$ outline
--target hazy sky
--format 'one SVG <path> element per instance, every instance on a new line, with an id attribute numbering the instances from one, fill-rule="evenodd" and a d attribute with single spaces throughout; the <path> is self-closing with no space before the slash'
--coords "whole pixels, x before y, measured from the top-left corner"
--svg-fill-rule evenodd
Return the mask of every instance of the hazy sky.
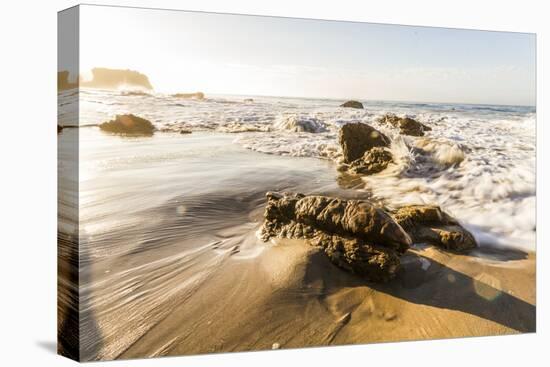
<path id="1" fill-rule="evenodd" d="M 96 67 L 132 69 L 147 74 L 157 92 L 184 92 L 201 91 L 209 93 L 336 98 L 534 105 L 536 89 L 535 66 L 535 34 L 478 31 L 282 18 L 246 16 L 89 6 L 81 6 L 80 57 L 81 72 Z"/>

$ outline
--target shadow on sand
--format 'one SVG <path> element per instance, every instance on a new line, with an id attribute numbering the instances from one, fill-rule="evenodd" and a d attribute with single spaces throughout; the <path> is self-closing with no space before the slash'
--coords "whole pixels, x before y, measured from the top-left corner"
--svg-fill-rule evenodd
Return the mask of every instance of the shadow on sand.
<path id="1" fill-rule="evenodd" d="M 460 311 L 486 319 L 524 333 L 536 331 L 536 306 L 524 301 L 493 286 L 487 281 L 492 278 L 481 273 L 477 280 L 429 258 L 410 252 L 407 255 L 407 261 L 394 281 L 386 284 L 367 284 L 372 288 L 410 302 L 436 307 Z M 419 291 L 424 287 L 429 287 L 433 292 Z"/>

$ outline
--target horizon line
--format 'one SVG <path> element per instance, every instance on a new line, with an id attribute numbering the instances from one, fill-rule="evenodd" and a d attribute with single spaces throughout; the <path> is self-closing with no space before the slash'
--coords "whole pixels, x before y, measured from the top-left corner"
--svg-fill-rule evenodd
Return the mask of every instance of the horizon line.
<path id="1" fill-rule="evenodd" d="M 438 104 L 461 105 L 484 106 L 520 107 L 527 107 L 536 109 L 536 105 L 522 104 L 487 103 L 457 102 L 433 101 L 410 100 L 400 99 L 378 99 L 355 97 L 310 97 L 304 96 L 282 95 L 254 94 L 228 93 L 212 92 L 212 93 L 201 90 L 194 91 L 174 92 L 170 93 L 157 90 L 154 87 L 151 92 L 160 94 L 171 95 L 179 93 L 193 93 L 200 92 L 204 93 L 207 98 L 208 95 L 219 96 L 228 96 L 251 97 L 281 98 L 292 99 L 326 100 L 335 101 L 341 101 L 356 100 L 366 102 L 390 102 L 416 104 Z M 122 89 L 113 89 L 90 87 L 78 87 L 78 89 L 89 89 L 115 92 Z"/>

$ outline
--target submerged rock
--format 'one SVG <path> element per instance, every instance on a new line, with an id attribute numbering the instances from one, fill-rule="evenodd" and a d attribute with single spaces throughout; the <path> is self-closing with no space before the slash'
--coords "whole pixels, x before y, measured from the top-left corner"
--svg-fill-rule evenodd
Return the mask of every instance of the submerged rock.
<path id="1" fill-rule="evenodd" d="M 477 247 L 477 243 L 473 235 L 467 230 L 459 224 L 457 220 L 441 210 L 439 206 L 423 205 L 416 205 L 399 208 L 393 215 L 393 217 L 411 237 L 415 243 L 419 243 L 424 242 L 435 245 L 444 249 L 460 252 L 468 250 Z"/>
<path id="2" fill-rule="evenodd" d="M 350 163 L 360 158 L 362 158 L 365 153 L 375 147 L 387 147 L 390 143 L 390 139 L 380 132 L 369 125 L 358 122 L 356 123 L 350 123 L 341 127 L 339 134 L 339 141 L 342 148 L 345 163 Z"/>
<path id="3" fill-rule="evenodd" d="M 201 100 L 205 98 L 205 96 L 203 92 L 196 92 L 194 93 L 180 93 L 172 94 L 172 97 L 178 98 L 189 99 L 196 99 Z"/>
<path id="4" fill-rule="evenodd" d="M 425 131 L 429 131 L 432 129 L 430 127 L 425 125 L 414 119 L 409 117 L 399 117 L 394 114 L 386 114 L 378 119 L 379 122 L 389 124 L 400 129 L 400 133 L 405 135 L 416 136 L 423 136 Z"/>
<path id="5" fill-rule="evenodd" d="M 400 265 L 399 256 L 407 250 L 412 242 L 408 234 L 384 211 L 368 202 L 359 200 L 346 200 L 322 196 L 306 196 L 299 194 L 289 194 L 267 193 L 267 204 L 264 215 L 265 219 L 261 231 L 261 239 L 266 241 L 273 237 L 306 239 L 312 245 L 321 247 L 334 264 L 348 271 L 363 275 L 372 281 L 386 281 L 394 277 Z"/>
<path id="6" fill-rule="evenodd" d="M 321 121 L 315 118 L 311 117 L 304 117 L 290 116 L 286 118 L 275 123 L 275 126 L 277 129 L 290 131 L 295 132 L 302 132 L 315 133 L 324 132 L 327 130 L 325 124 Z"/>
<path id="7" fill-rule="evenodd" d="M 393 161 L 392 154 L 387 149 L 380 147 L 374 147 L 368 151 L 360 158 L 352 162 L 349 167 L 349 172 L 356 174 L 368 175 L 378 173 L 386 169 L 389 164 Z"/>
<path id="8" fill-rule="evenodd" d="M 414 143 L 413 152 L 419 157 L 424 156 L 424 159 L 428 159 L 431 163 L 443 168 L 458 165 L 466 159 L 466 152 L 468 148 L 449 140 L 441 139 L 433 139 L 423 138 L 421 139 L 417 139 Z"/>
<path id="9" fill-rule="evenodd" d="M 351 108 L 362 109 L 364 108 L 362 103 L 359 102 L 354 100 L 350 100 L 340 105 L 340 107 L 344 107 Z"/>
<path id="10" fill-rule="evenodd" d="M 143 118 L 136 116 L 132 114 L 127 114 L 125 115 L 116 115 L 115 119 L 103 123 L 99 125 L 100 129 L 111 133 L 133 135 L 145 135 L 149 136 L 153 134 L 155 130 L 155 128 L 151 122 Z"/>
<path id="11" fill-rule="evenodd" d="M 152 95 L 142 90 L 136 89 L 138 90 L 124 90 L 120 92 L 121 96 L 150 96 Z"/>

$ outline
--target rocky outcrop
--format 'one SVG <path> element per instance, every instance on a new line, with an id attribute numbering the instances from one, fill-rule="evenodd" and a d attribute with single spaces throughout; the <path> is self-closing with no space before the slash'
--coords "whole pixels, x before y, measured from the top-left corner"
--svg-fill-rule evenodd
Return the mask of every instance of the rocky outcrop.
<path id="1" fill-rule="evenodd" d="M 79 86 L 92 88 L 111 89 L 117 89 L 120 87 L 135 87 L 147 89 L 149 90 L 153 88 L 147 76 L 136 71 L 119 69 L 99 68 L 94 68 L 91 70 L 92 78 L 88 80 L 81 78 Z"/>
<path id="2" fill-rule="evenodd" d="M 346 200 L 322 196 L 306 196 L 299 194 L 289 194 L 267 193 L 267 204 L 264 215 L 265 220 L 261 229 L 261 238 L 266 241 L 273 237 L 305 239 L 312 245 L 321 247 L 334 264 L 348 271 L 362 275 L 373 281 L 387 281 L 394 277 L 400 265 L 399 257 L 408 249 L 412 242 L 410 236 L 387 213 L 368 202 L 359 200 Z"/>
<path id="3" fill-rule="evenodd" d="M 57 75 L 58 91 L 61 91 L 76 88 L 78 87 L 78 83 L 69 81 L 69 71 L 59 71 Z"/>
<path id="4" fill-rule="evenodd" d="M 422 205 L 417 205 L 399 208 L 392 216 L 395 220 L 411 237 L 414 243 L 428 243 L 442 248 L 446 250 L 461 252 L 477 247 L 477 243 L 473 235 L 467 230 L 459 224 L 457 220 L 441 210 L 438 206 Z"/>
<path id="5" fill-rule="evenodd" d="M 369 125 L 358 122 L 356 123 L 350 123 L 341 127 L 339 134 L 339 142 L 342 148 L 344 162 L 348 164 L 360 158 L 362 158 L 365 153 L 375 147 L 386 147 L 390 145 L 390 139 L 380 132 Z"/>
<path id="6" fill-rule="evenodd" d="M 358 109 L 362 109 L 364 108 L 362 103 L 359 102 L 354 100 L 350 100 L 340 105 L 340 107 L 354 108 Z"/>
<path id="7" fill-rule="evenodd" d="M 349 172 L 355 174 L 367 175 L 374 174 L 378 173 L 386 169 L 389 164 L 393 161 L 392 154 L 386 148 L 380 147 L 375 147 L 364 153 L 363 157 L 360 158 L 352 162 L 349 166 Z"/>
<path id="8" fill-rule="evenodd" d="M 132 135 L 140 135 L 149 136 L 153 134 L 155 130 L 155 128 L 151 122 L 143 118 L 136 116 L 132 114 L 128 114 L 124 115 L 116 115 L 115 119 L 103 123 L 99 125 L 99 128 L 104 131 L 117 134 Z"/>
<path id="9" fill-rule="evenodd" d="M 203 92 L 196 92 L 194 93 L 177 93 L 172 95 L 172 97 L 178 98 L 189 99 L 196 99 L 201 100 L 205 98 L 205 96 Z"/>
<path id="10" fill-rule="evenodd" d="M 409 117 L 399 117 L 394 114 L 388 114 L 381 116 L 377 121 L 384 124 L 388 124 L 392 126 L 400 129 L 400 133 L 405 135 L 416 136 L 423 136 L 425 131 L 430 131 L 431 129 L 429 126 L 425 125 L 414 119 Z"/>

